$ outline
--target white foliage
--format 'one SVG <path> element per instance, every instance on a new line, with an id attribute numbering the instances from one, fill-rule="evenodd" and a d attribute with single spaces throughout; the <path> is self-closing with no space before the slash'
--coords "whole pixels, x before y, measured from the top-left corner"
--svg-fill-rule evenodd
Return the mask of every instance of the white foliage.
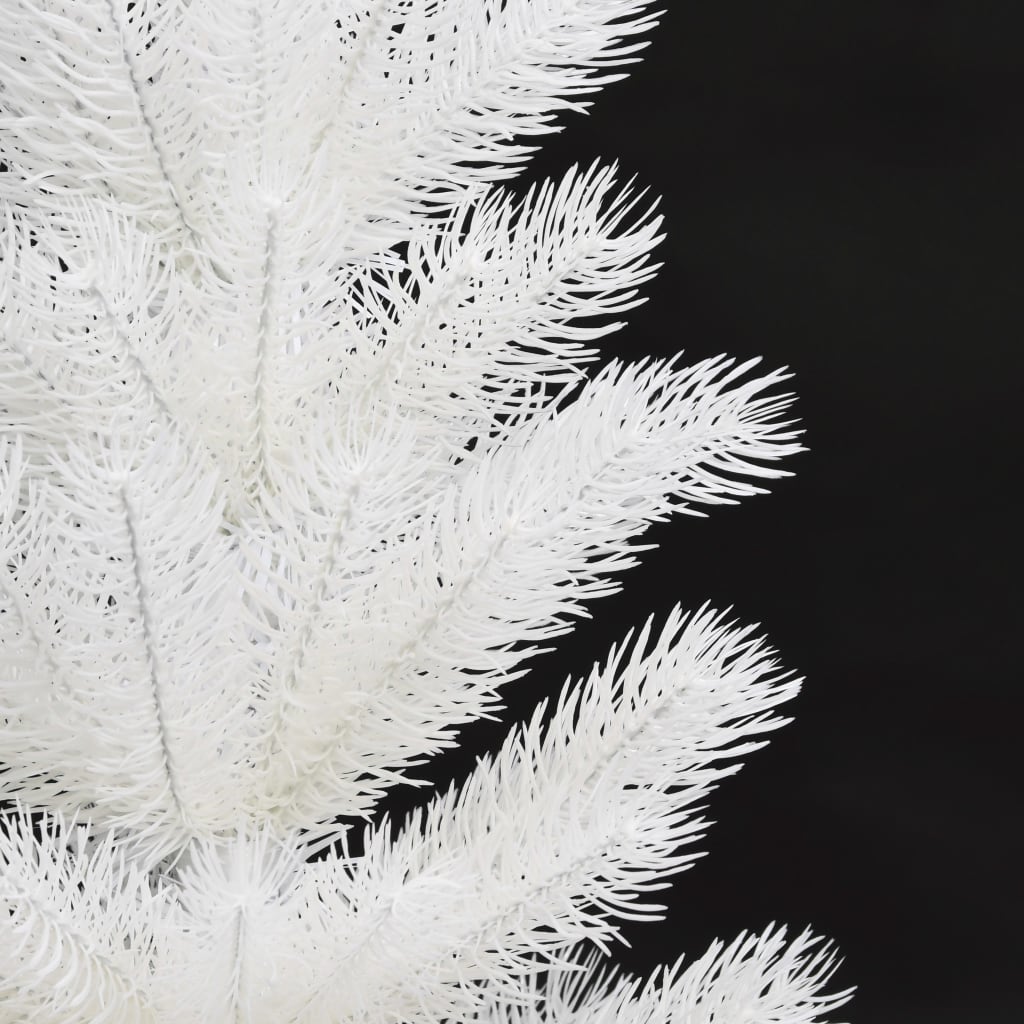
<path id="1" fill-rule="evenodd" d="M 643 0 L 0 0 L 0 797 L 11 806 L 0 829 L 0 1021 L 298 1024 L 486 1021 L 496 1024 L 818 1022 L 848 997 L 822 994 L 833 964 L 806 933 L 788 944 L 781 929 L 739 939 L 646 981 L 595 977 L 596 957 L 611 954 L 623 920 L 657 916 L 649 895 L 695 859 L 708 792 L 783 721 L 773 711 L 798 688 L 760 640 L 708 610 L 651 623 L 519 728 L 461 784 L 400 822 L 369 823 L 359 848 L 350 829 L 430 756 L 457 743 L 459 727 L 499 711 L 503 688 L 636 562 L 647 525 L 758 493 L 799 444 L 779 373 L 724 359 L 589 366 L 654 274 L 661 224 L 653 203 L 601 163 L 516 192 L 508 186 L 541 136 L 633 62 L 657 16 Z"/>
<path id="2" fill-rule="evenodd" d="M 603 977 L 584 994 L 579 990 L 586 972 L 557 974 L 539 994 L 541 998 L 526 1007 L 511 1005 L 490 1007 L 478 1019 L 489 1024 L 686 1024 L 809 1024 L 842 1005 L 851 996 L 849 991 L 827 994 L 820 992 L 838 965 L 833 951 L 807 930 L 787 943 L 785 927 L 770 926 L 760 935 L 742 934 L 730 944 L 715 942 L 703 956 L 686 967 L 682 959 L 648 979 Z M 594 968 L 594 958 L 584 966 Z"/>
<path id="3" fill-rule="evenodd" d="M 246 659 L 234 579 L 234 553 L 225 534 L 213 483 L 169 435 L 149 444 L 140 436 L 125 450 L 122 433 L 114 431 L 110 448 L 91 438 L 66 449 L 30 487 L 31 501 L 23 515 L 5 517 L 0 534 L 6 561 L 0 581 L 0 638 L 20 653 L 17 662 L 5 662 L 2 709 L 7 721 L 0 735 L 0 788 L 33 804 L 73 812 L 89 805 L 95 825 L 133 830 L 136 839 L 175 849 L 192 836 L 215 831 L 234 818 L 243 756 Z M 10 478 L 4 483 L 14 496 L 20 488 L 18 477 L 32 473 L 16 442 L 7 442 Z"/>
<path id="4" fill-rule="evenodd" d="M 688 866 L 703 824 L 696 807 L 716 781 L 736 768 L 716 766 L 718 758 L 742 756 L 759 746 L 748 738 L 782 725 L 769 711 L 796 690 L 749 631 L 728 629 L 708 611 L 688 621 L 676 610 L 652 643 L 650 622 L 631 649 L 614 649 L 604 670 L 595 670 L 584 684 L 567 687 L 549 719 L 541 707 L 527 725 L 512 734 L 492 761 L 484 761 L 460 788 L 437 800 L 392 839 L 387 828 L 367 836 L 365 856 L 342 895 L 350 914 L 342 943 L 346 972 L 336 978 L 325 1006 L 344 1008 L 337 1020 L 395 1014 L 397 1020 L 421 1019 L 420 1006 L 445 991 L 449 1002 L 431 1016 L 463 1018 L 485 996 L 517 997 L 520 976 L 586 939 L 605 947 L 617 934 L 615 919 L 654 917 L 662 907 L 641 901 L 640 894 L 666 886 L 665 877 Z M 366 927 L 389 901 L 393 905 L 385 926 Z M 490 983 L 484 994 L 475 986 Z"/>
<path id="5" fill-rule="evenodd" d="M 87 827 L 57 818 L 43 818 L 34 831 L 31 816 L 22 810 L 7 817 L 0 839 L 0 1021 L 13 1022 L 29 1019 L 64 1024 L 134 1024 L 156 1020 L 148 992 L 155 926 L 164 894 L 114 845 L 110 836 L 85 850 Z"/>

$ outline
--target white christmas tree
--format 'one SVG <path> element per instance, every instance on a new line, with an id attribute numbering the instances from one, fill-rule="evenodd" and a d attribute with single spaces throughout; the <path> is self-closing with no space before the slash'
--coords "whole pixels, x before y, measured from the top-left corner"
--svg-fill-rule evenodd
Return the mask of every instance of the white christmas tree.
<path id="1" fill-rule="evenodd" d="M 0 0 L 2 249 L 0 391 L 0 794 L 9 806 L 0 837 L 0 1022 L 272 1023 L 489 1021 L 493 1024 L 817 1022 L 847 998 L 823 993 L 834 956 L 811 935 L 748 934 L 645 982 L 600 971 L 624 920 L 658 915 L 649 895 L 692 861 L 707 792 L 782 721 L 773 710 L 798 689 L 761 641 L 708 609 L 645 627 L 518 729 L 457 788 L 393 825 L 377 809 L 410 768 L 457 742 L 459 726 L 494 712 L 528 657 L 616 584 L 641 550 L 631 542 L 649 523 L 752 493 L 798 445 L 777 372 L 759 377 L 725 359 L 588 368 L 613 319 L 638 304 L 661 228 L 650 204 L 600 165 L 518 192 L 502 190 L 561 111 L 579 110 L 641 50 L 656 13 L 638 0 Z"/>

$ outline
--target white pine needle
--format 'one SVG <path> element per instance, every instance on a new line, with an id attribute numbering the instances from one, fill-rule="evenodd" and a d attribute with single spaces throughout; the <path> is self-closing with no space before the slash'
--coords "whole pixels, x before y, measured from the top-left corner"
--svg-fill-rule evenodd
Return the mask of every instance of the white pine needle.
<path id="1" fill-rule="evenodd" d="M 616 920 L 657 916 L 661 908 L 640 895 L 666 886 L 665 877 L 686 867 L 696 855 L 689 847 L 703 832 L 700 805 L 716 782 L 739 766 L 721 764 L 759 748 L 758 737 L 784 723 L 771 710 L 796 693 L 798 683 L 779 670 L 770 653 L 749 631 L 729 628 L 710 610 L 687 619 L 677 609 L 654 640 L 650 621 L 633 644 L 613 649 L 603 670 L 597 667 L 583 686 L 567 685 L 548 722 L 541 707 L 527 726 L 513 732 L 494 759 L 482 763 L 463 785 L 415 816 L 393 840 L 387 827 L 367 836 L 367 852 L 337 896 L 325 891 L 323 899 L 337 901 L 347 920 L 335 958 L 339 963 L 318 1009 L 332 1019 L 362 1019 L 396 1011 L 402 1019 L 439 1021 L 468 1012 L 483 996 L 476 983 L 486 981 L 489 991 L 522 996 L 520 979 L 584 939 L 605 948 L 618 934 Z"/>
<path id="2" fill-rule="evenodd" d="M 669 1024 L 814 1024 L 849 1000 L 851 990 L 827 994 L 822 992 L 839 963 L 831 948 L 808 930 L 787 942 L 786 928 L 772 925 L 759 935 L 743 933 L 728 945 L 717 940 L 704 955 L 687 966 L 682 959 L 656 973 L 645 982 L 635 978 L 594 977 L 586 991 L 580 992 L 587 974 L 578 968 L 594 971 L 596 957 L 570 971 L 553 973 L 539 992 L 539 1000 L 527 1006 L 494 1000 L 476 1018 L 483 1024 Z"/>
<path id="3" fill-rule="evenodd" d="M 807 932 L 790 942 L 774 927 L 640 980 L 595 973 L 627 921 L 661 914 L 653 895 L 696 858 L 708 793 L 781 723 L 774 710 L 798 689 L 761 641 L 706 609 L 646 627 L 517 729 L 462 782 L 393 828 L 385 816 L 355 846 L 350 829 L 472 720 L 495 715 L 528 661 L 637 564 L 649 524 L 760 493 L 800 445 L 782 373 L 723 358 L 597 366 L 598 343 L 643 301 L 662 227 L 655 201 L 602 162 L 514 191 L 535 144 L 634 63 L 659 15 L 645 0 L 0 0 L 0 800 L 0 1024 L 579 1024 L 818 1024 L 848 996 L 825 993 L 834 961 Z"/>

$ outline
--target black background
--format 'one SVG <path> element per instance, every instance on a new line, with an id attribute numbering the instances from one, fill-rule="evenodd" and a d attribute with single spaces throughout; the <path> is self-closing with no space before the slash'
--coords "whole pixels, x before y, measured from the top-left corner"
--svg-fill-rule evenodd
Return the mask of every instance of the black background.
<path id="1" fill-rule="evenodd" d="M 600 93 L 589 117 L 571 117 L 525 173 L 526 181 L 602 156 L 662 195 L 668 238 L 658 253 L 666 265 L 628 328 L 604 342 L 604 352 L 629 359 L 686 351 L 688 361 L 723 352 L 792 367 L 809 451 L 790 461 L 796 476 L 773 485 L 772 494 L 715 510 L 707 521 L 681 517 L 648 533 L 661 547 L 623 579 L 624 593 L 591 605 L 594 614 L 508 694 L 511 718 L 604 655 L 609 642 L 651 613 L 711 601 L 763 626 L 787 663 L 808 679 L 789 709 L 797 718 L 713 797 L 706 857 L 677 879 L 665 923 L 630 926 L 621 962 L 639 972 L 747 929 L 782 921 L 832 936 L 846 959 L 836 981 L 859 989 L 843 1016 L 858 1024 L 1020 1020 L 1021 835 L 1014 789 L 1017 748 L 1016 579 L 1009 564 L 1016 545 L 1021 312 L 1024 49 L 1019 3 L 708 1 L 673 4 L 631 78 Z M 440 761 L 431 777 L 456 778 L 476 752 L 497 744 L 502 728 L 467 729 L 464 749 Z"/>

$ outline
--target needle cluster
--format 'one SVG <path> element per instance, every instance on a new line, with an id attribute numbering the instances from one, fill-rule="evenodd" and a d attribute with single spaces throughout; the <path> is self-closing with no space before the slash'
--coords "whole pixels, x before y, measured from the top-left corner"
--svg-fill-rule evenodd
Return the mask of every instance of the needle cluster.
<path id="1" fill-rule="evenodd" d="M 398 823 L 379 814 L 385 795 L 477 718 L 494 715 L 528 661 L 636 563 L 648 524 L 759 493 L 800 444 L 777 373 L 723 358 L 596 364 L 598 339 L 618 329 L 653 275 L 661 225 L 654 203 L 609 165 L 578 167 L 524 191 L 507 184 L 560 114 L 581 110 L 635 58 L 657 16 L 647 0 L 0 0 L 0 800 L 0 1024 L 328 1024 L 815 1023 L 847 997 L 821 994 L 834 964 L 827 947 L 772 927 L 642 981 L 597 971 L 619 937 L 619 921 L 658 915 L 652 895 L 695 858 L 708 792 L 783 721 L 774 710 L 798 689 L 760 638 L 707 608 L 650 622 L 518 728 L 460 784 Z"/>

